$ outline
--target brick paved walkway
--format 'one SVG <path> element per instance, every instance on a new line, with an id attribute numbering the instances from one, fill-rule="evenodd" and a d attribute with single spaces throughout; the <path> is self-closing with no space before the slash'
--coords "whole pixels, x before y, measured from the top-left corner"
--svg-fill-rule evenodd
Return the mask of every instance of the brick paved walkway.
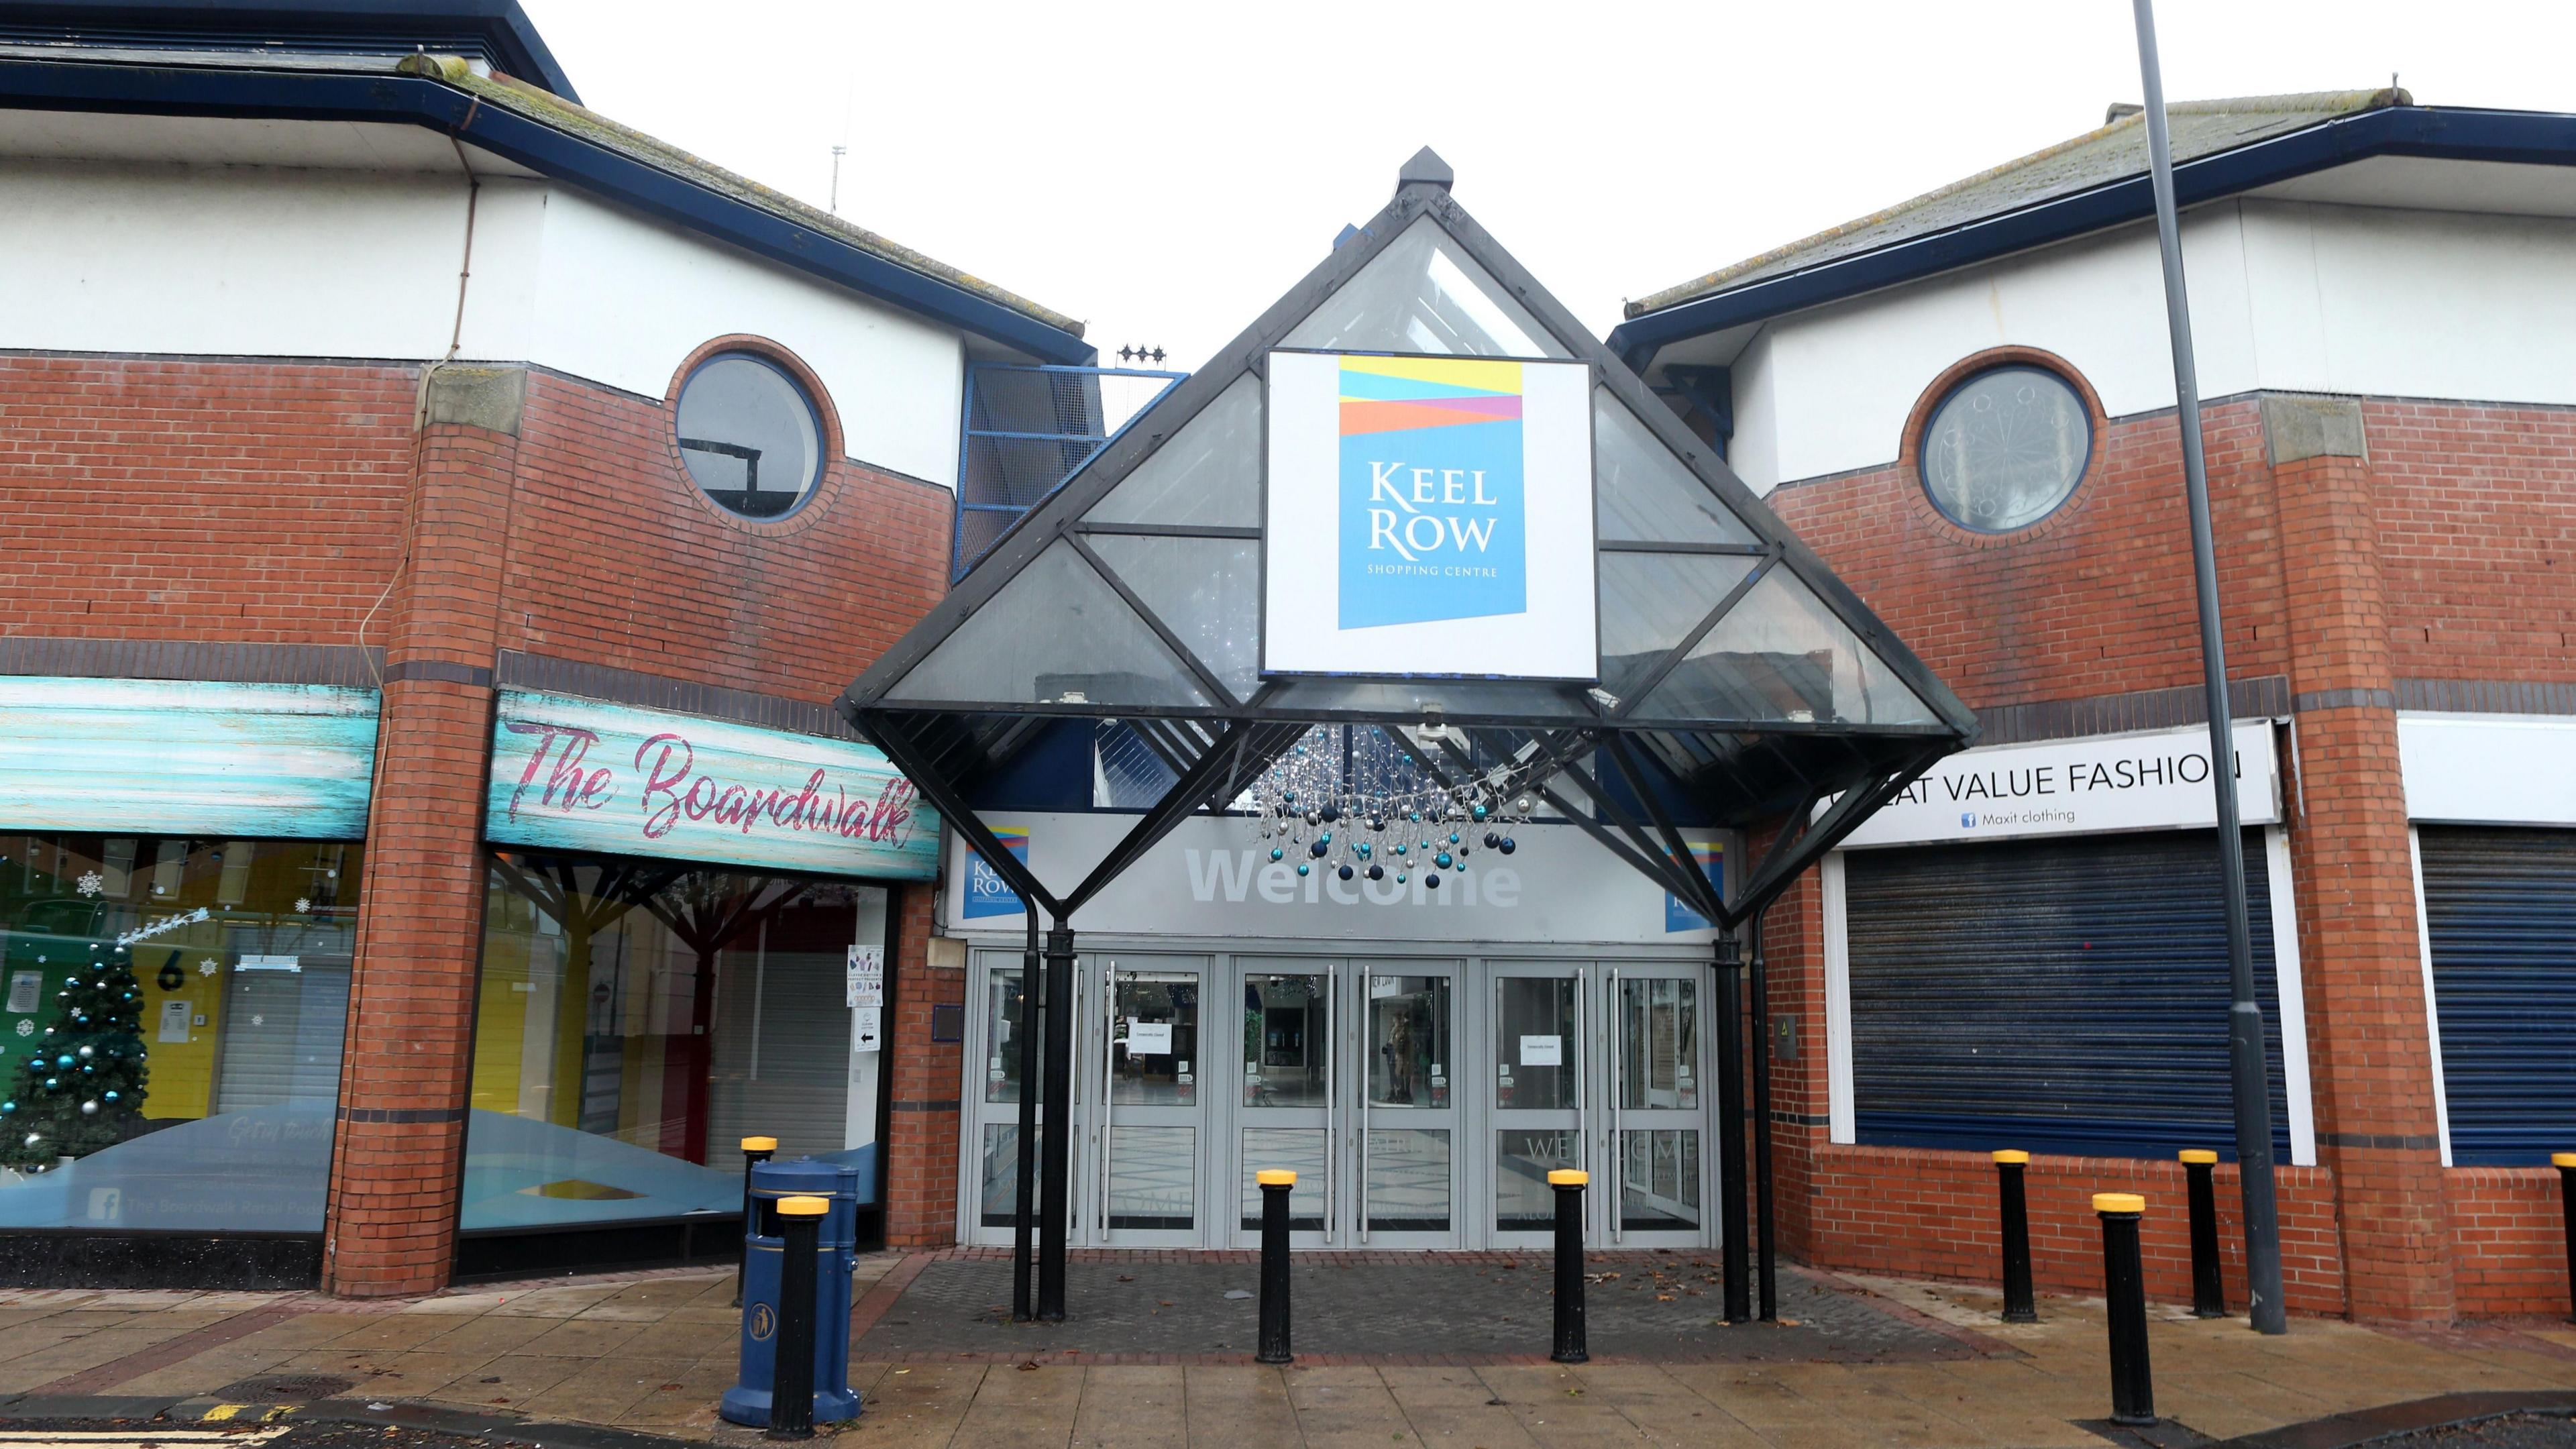
<path id="1" fill-rule="evenodd" d="M 1072 1320 L 1056 1326 L 1010 1322 L 1011 1270 L 1008 1260 L 980 1254 L 930 1262 L 871 1320 L 855 1351 L 858 1358 L 908 1361 L 960 1356 L 1053 1361 L 1075 1354 L 1093 1362 L 1225 1363 L 1249 1361 L 1257 1329 L 1258 1261 L 1247 1254 L 1209 1260 L 1177 1255 L 1083 1254 L 1067 1265 Z M 1589 1349 L 1602 1362 L 1919 1362 L 2006 1351 L 2001 1345 L 1793 1269 L 1780 1280 L 1780 1323 L 1725 1326 L 1717 1262 L 1688 1255 L 1596 1255 L 1586 1295 Z M 1542 1255 L 1375 1255 L 1301 1255 L 1292 1272 L 1293 1343 L 1301 1363 L 1541 1363 L 1549 1357 L 1554 1303 L 1551 1260 Z"/>
<path id="2" fill-rule="evenodd" d="M 882 1331 L 1015 1332 L 976 1323 L 990 1260 L 966 1254 L 939 1261 L 874 1257 L 861 1268 L 881 1309 L 850 1372 L 870 1408 L 837 1436 L 843 1449 L 1358 1449 L 1565 1449 L 1715 1446 L 1719 1449 L 2103 1449 L 2083 1423 L 2108 1412 L 2099 1302 L 2043 1298 L 2039 1325 L 1999 1325 L 1994 1293 L 1945 1285 L 1861 1279 L 1866 1300 L 1818 1308 L 1811 1340 L 1779 1328 L 1712 1331 L 1817 1344 L 1813 1357 L 1684 1362 L 1335 1364 L 1308 1357 L 1286 1370 L 1235 1363 L 1094 1364 L 1086 1354 L 898 1361 Z M 356 1303 L 285 1294 L 0 1292 L 0 1419 L 105 1412 L 201 1417 L 218 1391 L 255 1394 L 262 1379 L 299 1378 L 349 1411 L 417 1403 L 560 1424 L 607 1425 L 743 1449 L 760 1436 L 716 1422 L 713 1404 L 733 1378 L 736 1332 L 726 1275 L 696 1271 L 481 1288 L 412 1301 Z M 2258 1338 L 2238 1320 L 2199 1322 L 2167 1307 L 2151 1325 L 2158 1407 L 2189 1430 L 2218 1440 L 2382 1405 L 2462 1392 L 2553 1391 L 2576 1395 L 2576 1330 L 2554 1322 L 2403 1332 L 2300 1319 L 2285 1338 Z M 1614 1264 L 1601 1311 L 1670 1331 L 1656 1313 L 1699 1312 L 1715 1293 L 1656 1304 Z M 1226 1282 L 1249 1265 L 1136 1260 L 1083 1263 L 1110 1276 L 1185 1267 L 1164 1281 Z M 897 1305 L 938 1301 L 964 1322 L 895 1324 Z M 1388 1294 L 1384 1310 L 1420 1325 L 1431 1310 L 1415 1295 Z M 1487 1277 L 1470 1295 L 1542 1295 L 1492 1281 L 1493 1264 L 1459 1263 Z M 567 1443 L 538 1426 L 530 1442 Z"/>

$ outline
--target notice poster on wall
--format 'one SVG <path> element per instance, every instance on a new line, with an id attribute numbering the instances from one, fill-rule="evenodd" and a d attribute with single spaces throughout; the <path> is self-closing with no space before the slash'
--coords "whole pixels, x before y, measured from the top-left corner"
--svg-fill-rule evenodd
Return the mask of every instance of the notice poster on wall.
<path id="1" fill-rule="evenodd" d="M 1439 674 L 1589 680 L 1598 677 L 1589 365 L 1476 358 L 1270 353 L 1263 668 L 1274 673 Z"/>

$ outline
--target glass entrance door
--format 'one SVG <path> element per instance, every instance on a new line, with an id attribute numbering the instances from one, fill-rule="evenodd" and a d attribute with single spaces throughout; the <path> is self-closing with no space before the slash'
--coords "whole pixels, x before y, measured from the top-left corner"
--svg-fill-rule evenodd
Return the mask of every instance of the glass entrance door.
<path id="1" fill-rule="evenodd" d="M 1356 1236 L 1360 1245 L 1372 1248 L 1451 1248 L 1459 1246 L 1461 1229 L 1458 1185 L 1460 1112 L 1454 1067 L 1459 1061 L 1456 1010 L 1457 970 L 1453 963 L 1354 962 L 1354 976 L 1365 984 L 1356 1033 L 1361 1048 L 1355 1140 Z"/>
<path id="2" fill-rule="evenodd" d="M 1301 958 L 1239 958 L 1243 985 L 1235 1186 L 1239 1242 L 1257 1245 L 1261 1207 L 1257 1171 L 1287 1168 L 1299 1174 L 1290 1195 L 1292 1247 L 1335 1247 L 1350 1242 L 1341 1192 L 1340 1149 L 1348 1140 L 1345 1030 L 1342 1021 L 1341 963 Z"/>
<path id="3" fill-rule="evenodd" d="M 1701 984 L 1696 970 L 1626 965 L 1605 968 L 1610 1042 L 1606 1160 L 1615 1190 L 1615 1207 L 1607 1206 L 1611 1242 L 1623 1246 L 1660 1246 L 1704 1243 L 1708 1186 L 1703 1149 L 1703 1101 Z"/>
<path id="4" fill-rule="evenodd" d="M 1553 1228 L 1555 1208 L 1548 1172 L 1560 1169 L 1592 1170 L 1598 1157 L 1591 1144 L 1600 1053 L 1594 1050 L 1591 967 L 1541 963 L 1496 966 L 1491 974 L 1490 1067 L 1485 1076 L 1490 1085 L 1491 1231 L 1498 1246 L 1541 1246 Z"/>
<path id="5" fill-rule="evenodd" d="M 1091 1045 L 1091 1193 L 1095 1230 L 1089 1241 L 1105 1246 L 1196 1246 L 1201 1228 L 1202 1058 L 1203 961 L 1186 958 L 1103 958 L 1095 993 Z"/>

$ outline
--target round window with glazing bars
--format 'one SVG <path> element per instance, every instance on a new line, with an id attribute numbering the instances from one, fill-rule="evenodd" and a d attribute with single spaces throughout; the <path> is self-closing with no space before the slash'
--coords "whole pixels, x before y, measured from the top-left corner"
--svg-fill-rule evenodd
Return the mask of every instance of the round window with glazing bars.
<path id="1" fill-rule="evenodd" d="M 821 479 L 824 436 L 817 409 L 802 386 L 780 365 L 752 353 L 728 352 L 706 359 L 683 382 L 676 411 L 677 444 L 691 479 L 715 504 L 738 517 L 761 520 L 780 518 L 800 507 Z"/>
<path id="2" fill-rule="evenodd" d="M 1920 455 L 1923 485 L 1935 506 L 1954 523 L 1977 532 L 2004 533 L 2034 525 L 2061 506 L 2084 478 L 2092 448 L 2092 419 L 2081 395 L 2064 377 L 2040 367 L 2014 364 L 1977 373 L 1954 387 L 1935 409 L 1924 431 Z"/>

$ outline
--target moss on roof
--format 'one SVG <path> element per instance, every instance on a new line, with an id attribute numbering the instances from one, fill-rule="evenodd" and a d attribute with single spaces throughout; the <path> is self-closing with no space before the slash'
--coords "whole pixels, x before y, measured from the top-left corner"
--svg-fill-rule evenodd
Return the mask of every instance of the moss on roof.
<path id="1" fill-rule="evenodd" d="M 1985 219 L 2149 171 L 2142 111 L 2116 106 L 2105 125 L 1892 206 L 1757 255 L 1627 304 L 1624 314 L 1630 318 L 1712 294 Z M 2386 89 L 2298 94 L 2182 102 L 2168 106 L 2168 126 L 2175 162 L 2187 161 L 2368 110 L 2414 104 L 2405 90 Z"/>
<path id="2" fill-rule="evenodd" d="M 418 54 L 402 58 L 396 69 L 444 83 L 556 129 L 842 241 L 902 267 L 945 282 L 1076 337 L 1083 335 L 1084 324 L 726 169 L 531 84 L 502 75 L 480 76 L 461 57 Z"/>

